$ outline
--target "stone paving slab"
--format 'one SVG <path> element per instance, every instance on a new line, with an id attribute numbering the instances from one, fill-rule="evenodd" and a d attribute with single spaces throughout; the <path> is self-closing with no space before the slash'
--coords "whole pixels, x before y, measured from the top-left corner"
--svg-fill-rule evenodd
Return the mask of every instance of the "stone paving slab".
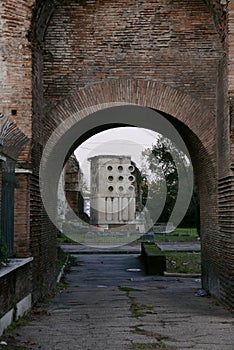
<path id="1" fill-rule="evenodd" d="M 78 254 L 98 254 L 102 253 L 111 254 L 115 253 L 119 254 L 130 253 L 137 254 L 141 252 L 141 244 L 138 242 L 130 244 L 124 245 L 117 247 L 99 246 L 101 247 L 90 247 L 85 245 L 79 244 L 61 244 L 61 248 L 65 251 L 69 253 Z M 200 251 L 201 247 L 200 242 L 157 242 L 157 246 L 158 245 L 162 251 Z"/>
<path id="2" fill-rule="evenodd" d="M 176 251 L 185 252 L 183 251 L 190 252 L 198 252 L 201 250 L 201 246 L 200 242 L 157 242 L 157 244 L 162 251 Z"/>
<path id="3" fill-rule="evenodd" d="M 81 244 L 61 244 L 61 248 L 66 252 L 74 254 L 101 254 L 99 253 L 106 254 L 121 254 L 130 253 L 137 254 L 141 252 L 141 244 L 139 243 L 134 243 L 136 244 L 120 245 L 122 246 L 113 247 L 106 245 L 95 246 L 95 247 L 85 245 Z"/>
<path id="4" fill-rule="evenodd" d="M 87 254 L 83 255 L 76 255 L 77 263 L 66 277 L 68 287 L 43 306 L 49 313 L 33 317 L 32 321 L 28 325 L 15 329 L 11 334 L 11 338 L 5 338 L 9 343 L 21 346 L 20 350 L 24 349 L 47 350 L 101 350 L 154 349 L 190 349 L 201 350 L 212 349 L 233 350 L 234 340 L 234 327 L 233 314 L 211 298 L 195 296 L 196 291 L 201 287 L 197 279 L 156 276 L 145 276 L 140 264 L 139 256 L 132 254 Z M 6 350 L 12 348 L 7 345 Z"/>

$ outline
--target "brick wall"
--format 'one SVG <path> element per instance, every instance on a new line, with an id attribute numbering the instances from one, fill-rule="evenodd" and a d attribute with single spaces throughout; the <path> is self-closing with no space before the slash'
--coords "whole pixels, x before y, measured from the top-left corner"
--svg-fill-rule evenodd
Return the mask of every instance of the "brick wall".
<path id="1" fill-rule="evenodd" d="M 32 287 L 32 279 L 30 266 L 31 262 L 5 275 L 0 277 L 0 291 L 1 289 L 0 298 L 0 318 L 6 314 L 10 309 L 15 308 L 17 303 L 31 293 Z"/>
<path id="2" fill-rule="evenodd" d="M 90 120 L 86 124 L 86 130 L 82 124 L 83 133 L 88 132 L 90 125 L 95 126 L 105 125 L 108 121 L 111 110 L 105 112 L 102 110 L 103 106 L 113 107 L 124 101 L 127 104 L 131 103 L 158 109 L 174 124 L 186 143 L 191 154 L 192 159 L 197 182 L 199 186 L 201 205 L 201 218 L 202 222 L 201 227 L 203 254 L 204 272 L 203 281 L 204 287 L 210 290 L 215 295 L 219 296 L 219 291 L 215 286 L 220 284 L 220 267 L 225 268 L 227 262 L 222 255 L 220 240 L 218 233 L 217 193 L 216 150 L 215 140 L 216 134 L 215 125 L 215 119 L 212 114 L 207 110 L 203 104 L 178 91 L 158 82 L 140 81 L 126 81 L 122 80 L 114 81 L 109 80 L 101 84 L 97 84 L 75 93 L 53 110 L 50 116 L 55 118 L 52 125 L 63 118 L 67 121 L 60 130 L 61 135 L 68 133 L 70 127 L 75 139 L 70 141 L 72 144 L 79 133 L 82 118 Z M 120 110 L 119 113 L 118 121 L 124 123 L 126 111 Z M 93 113 L 97 111 L 93 118 L 89 114 L 91 105 Z M 87 107 L 82 112 L 74 114 L 74 111 L 78 111 L 82 107 Z M 217 251 L 219 251 L 220 260 L 217 263 Z M 56 181 L 56 177 L 53 173 L 53 180 Z M 137 114 L 137 120 L 139 120 L 139 114 Z M 141 121 L 144 122 L 144 114 Z M 58 138 L 60 143 L 64 142 Z M 54 146 L 52 143 L 51 151 Z"/>
<path id="3" fill-rule="evenodd" d="M 30 244 L 32 256 L 34 257 L 33 268 L 33 301 L 37 300 L 47 293 L 52 288 L 53 288 L 56 282 L 56 277 L 57 269 L 56 271 L 57 251 L 57 230 L 50 221 L 45 212 L 40 195 L 39 182 L 38 176 L 34 175 L 31 175 L 29 184 L 30 190 Z"/>
<path id="4" fill-rule="evenodd" d="M 14 252 L 17 257 L 27 257 L 31 255 L 30 246 L 30 220 L 29 186 L 29 174 L 21 173 L 16 173 L 16 178 L 15 201 L 15 211 L 14 234 L 15 238 L 14 243 Z"/>
<path id="5" fill-rule="evenodd" d="M 228 91 L 231 96 L 233 96 L 234 92 L 234 46 L 233 48 L 234 36 L 233 20 L 234 12 L 234 5 L 233 1 L 229 1 L 228 8 L 228 19 L 227 42 L 228 62 Z"/>
<path id="6" fill-rule="evenodd" d="M 232 263 L 231 259 L 226 259 L 222 254 L 228 235 L 227 231 L 220 236 L 218 218 L 217 177 L 216 131 L 217 121 L 219 126 L 219 170 L 223 175 L 229 173 L 229 161 L 227 125 L 224 112 L 225 98 L 225 61 L 223 54 L 225 49 L 226 7 L 217 1 L 175 1 L 141 1 L 137 2 L 133 1 L 87 1 L 80 3 L 65 0 L 54 12 L 45 35 L 44 50 L 44 96 L 45 110 L 52 119 L 47 121 L 48 129 L 59 124 L 59 120 L 64 120 L 75 111 L 98 103 L 131 102 L 152 107 L 166 113 L 171 121 L 173 116 L 185 124 L 175 123 L 186 141 L 192 156 L 201 199 L 201 216 L 203 271 L 203 286 L 208 289 L 215 295 L 230 303 L 230 284 L 227 292 L 223 293 L 225 284 L 223 279 L 230 280 L 228 274 Z M 183 97 L 177 98 L 180 90 L 193 98 L 192 107 L 187 108 Z M 151 85 L 151 92 L 144 81 L 139 88 L 141 80 L 155 80 L 158 84 L 156 91 Z M 193 109 L 198 106 L 198 100 L 207 110 L 196 114 Z M 99 83 L 101 88 L 89 88 L 90 85 Z M 175 95 L 168 90 L 169 86 L 175 89 Z M 71 96 L 65 102 L 61 102 L 67 95 Z M 77 90 L 85 88 L 84 92 L 79 94 Z M 116 79 L 121 79 L 122 83 L 115 83 Z M 219 119 L 214 119 L 217 111 Z M 59 108 L 52 109 L 59 103 Z M 164 91 L 163 83 L 167 86 Z"/>
<path id="7" fill-rule="evenodd" d="M 225 40 L 227 27 L 227 20 L 228 0 L 205 0 L 205 2 L 209 8 L 213 16 L 213 19 L 218 33 L 220 37 L 222 43 L 225 44 Z"/>
<path id="8" fill-rule="evenodd" d="M 16 271 L 9 274 L 5 277 L 1 277 L 0 282 L 1 287 L 0 302 L 1 308 L 1 312 L 0 316 L 2 316 L 14 306 L 18 301 L 22 299 L 26 296 L 31 292 L 31 285 L 30 270 L 29 265 L 25 265 L 27 266 L 21 268 Z"/>
<path id="9" fill-rule="evenodd" d="M 0 16 L 1 20 L 0 24 L 1 30 L 0 45 L 1 49 L 0 56 L 0 62 L 1 66 L 0 73 L 0 87 L 1 91 L 0 100 L 1 112 L 15 120 L 23 132 L 29 137 L 31 136 L 32 98 L 32 92 L 31 69 L 32 64 L 31 55 L 31 48 L 27 38 L 31 21 L 33 0 L 22 1 L 12 0 L 5 0 L 0 2 Z"/>
<path id="10" fill-rule="evenodd" d="M 38 17 L 37 9 L 39 10 L 38 4 L 33 0 L 8 0 L 0 2 L 0 25 L 1 31 L 0 44 L 1 48 L 0 57 L 0 111 L 11 120 L 15 121 L 17 125 L 27 137 L 31 139 L 31 143 L 21 152 L 19 165 L 21 169 L 32 171 L 32 174 L 16 174 L 17 186 L 15 193 L 15 254 L 19 257 L 23 257 L 31 255 L 35 258 L 32 264 L 33 274 L 33 278 L 34 300 L 46 293 L 55 283 L 56 249 L 56 231 L 51 225 L 49 220 L 43 213 L 42 205 L 40 200 L 38 180 L 38 170 L 40 162 L 41 148 L 39 142 L 44 142 L 41 133 L 41 125 L 40 104 L 35 107 L 33 113 L 33 94 L 39 95 L 39 90 L 34 89 L 37 83 L 39 87 L 42 80 L 36 81 L 41 75 L 37 75 L 33 65 L 32 47 L 34 45 L 31 40 L 32 22 L 33 13 Z M 52 1 L 38 1 L 40 7 Z"/>
<path id="11" fill-rule="evenodd" d="M 26 135 L 32 138 L 32 145 L 26 149 L 21 158 L 23 167 L 32 170 L 32 175 L 18 176 L 19 184 L 17 191 L 16 215 L 24 217 L 27 223 L 17 219 L 15 223 L 19 254 L 28 251 L 34 256 L 33 271 L 34 301 L 54 284 L 56 249 L 56 231 L 44 212 L 40 197 L 38 173 L 43 145 L 54 128 L 74 112 L 89 107 L 95 112 L 94 105 L 105 103 L 110 107 L 117 103 L 134 103 L 156 109 L 164 113 L 178 128 L 190 149 L 201 194 L 201 203 L 204 285 L 229 305 L 233 302 L 230 292 L 233 288 L 233 236 L 232 231 L 233 213 L 230 198 L 233 188 L 230 149 L 233 143 L 229 133 L 231 104 L 227 102 L 232 93 L 233 58 L 232 53 L 233 1 L 228 4 L 229 16 L 227 16 L 225 2 L 216 0 L 182 0 L 171 1 L 147 0 L 85 1 L 66 0 L 56 3 L 52 0 L 7 0 L 0 3 L 0 25 L 2 29 L 0 63 L 1 112 L 13 119 Z M 26 230 L 22 234 L 30 238 L 30 249 L 22 244 L 24 236 L 19 236 L 20 230 Z M 18 214 L 20 200 L 25 211 Z M 216 199 L 219 178 L 219 207 Z M 22 193 L 26 187 L 29 191 L 29 198 Z M 89 114 L 84 112 L 75 122 Z"/>
<path id="12" fill-rule="evenodd" d="M 57 8 L 50 22 L 45 37 L 44 50 L 44 89 L 47 106 L 49 108 L 65 97 L 72 89 L 81 88 L 87 85 L 105 79 L 133 78 L 138 79 L 154 79 L 185 91 L 195 97 L 205 101 L 210 108 L 215 109 L 216 87 L 218 62 L 221 56 L 222 46 L 210 11 L 203 1 L 146 1 L 119 0 L 115 1 L 86 1 L 82 4 L 75 1 L 65 1 Z"/>

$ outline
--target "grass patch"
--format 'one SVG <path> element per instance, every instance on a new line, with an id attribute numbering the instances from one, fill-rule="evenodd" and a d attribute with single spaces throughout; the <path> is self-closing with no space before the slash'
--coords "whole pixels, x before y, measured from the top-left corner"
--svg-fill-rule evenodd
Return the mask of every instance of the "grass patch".
<path id="1" fill-rule="evenodd" d="M 154 237 L 154 241 L 168 242 L 183 242 L 194 241 L 192 242 L 198 241 L 199 236 L 198 236 L 196 228 L 176 228 L 173 232 L 166 234 L 158 234 L 156 233 Z"/>
<path id="2" fill-rule="evenodd" d="M 66 243 L 76 243 L 75 241 L 68 237 L 63 234 L 61 234 L 57 237 L 57 241 L 61 244 Z"/>
<path id="3" fill-rule="evenodd" d="M 120 291 L 124 291 L 124 292 L 128 293 L 132 291 L 142 292 L 141 291 L 143 290 L 135 288 L 126 286 L 118 286 L 118 288 Z"/>
<path id="4" fill-rule="evenodd" d="M 91 232 L 90 235 L 87 235 L 88 229 L 80 229 L 76 227 L 69 223 L 66 229 L 69 233 L 69 237 L 67 237 L 63 234 L 60 234 L 58 241 L 60 243 L 76 243 L 96 245 L 101 244 L 124 244 L 141 241 L 140 239 L 141 233 L 137 232 L 120 232 L 116 233 L 112 232 L 100 233 L 102 232 Z M 196 228 L 176 228 L 173 232 L 165 234 L 161 234 L 155 233 L 154 238 L 155 242 L 159 241 L 166 242 L 178 242 L 197 241 L 198 237 Z"/>
<path id="5" fill-rule="evenodd" d="M 68 254 L 63 251 L 59 246 L 57 249 L 57 264 L 56 269 L 57 267 L 57 273 L 59 273 L 62 267 L 65 263 L 67 259 Z"/>
<path id="6" fill-rule="evenodd" d="M 12 331 L 18 327 L 24 326 L 28 325 L 29 319 L 29 315 L 28 317 L 27 315 L 23 317 L 18 319 L 19 320 L 14 321 L 7 327 L 6 332 L 7 333 Z"/>
<path id="7" fill-rule="evenodd" d="M 59 281 L 61 282 L 57 282 L 56 285 L 55 289 L 55 293 L 58 293 L 62 291 L 67 288 L 68 285 L 67 284 L 65 281 Z"/>
<path id="8" fill-rule="evenodd" d="M 144 335 L 148 337 L 153 337 L 158 340 L 156 341 L 162 342 L 162 340 L 170 339 L 169 338 L 169 337 L 155 332 L 144 330 L 146 329 L 141 328 L 138 326 L 136 326 L 133 331 L 133 333 L 135 333 L 140 335 Z"/>
<path id="9" fill-rule="evenodd" d="M 201 256 L 200 252 L 164 252 L 166 256 L 167 264 L 167 272 L 190 273 L 201 273 Z"/>
<path id="10" fill-rule="evenodd" d="M 133 317 L 137 318 L 142 317 L 145 315 L 145 310 L 144 305 L 136 303 L 137 302 L 132 302 L 130 308 L 131 313 Z"/>
<path id="11" fill-rule="evenodd" d="M 135 326 L 133 330 L 132 329 L 132 333 L 143 334 L 145 335 L 145 330 L 139 326 Z"/>
<path id="12" fill-rule="evenodd" d="M 88 236 L 84 233 L 78 233 L 80 232 L 75 233 L 71 232 L 70 236 L 71 238 L 71 242 L 68 242 L 64 241 L 60 243 L 72 243 L 72 242 L 89 245 L 108 244 L 118 244 L 123 245 L 133 241 L 137 241 L 141 235 L 140 233 L 124 233 L 120 234 L 116 233 L 117 234 L 111 233 L 106 233 L 105 235 L 93 233 L 93 236 Z"/>
<path id="13" fill-rule="evenodd" d="M 147 244 L 143 243 L 145 252 L 149 255 L 165 255 L 163 251 L 155 244 L 154 243 L 152 244 Z"/>
<path id="14" fill-rule="evenodd" d="M 136 318 L 143 317 L 147 314 L 152 314 L 154 309 L 154 306 L 150 305 L 141 304 L 136 302 L 134 298 L 131 298 L 131 302 L 130 309 L 132 316 Z"/>
<path id="15" fill-rule="evenodd" d="M 126 296 L 129 298 L 130 302 L 130 309 L 132 316 L 133 317 L 137 318 L 145 316 L 148 313 L 153 313 L 154 307 L 153 305 L 147 305 L 138 303 L 135 301 L 135 297 L 131 296 L 130 297 L 130 292 L 135 292 L 133 291 L 139 292 L 143 291 L 139 289 L 126 286 L 118 286 L 118 289 L 121 291 L 126 292 Z"/>

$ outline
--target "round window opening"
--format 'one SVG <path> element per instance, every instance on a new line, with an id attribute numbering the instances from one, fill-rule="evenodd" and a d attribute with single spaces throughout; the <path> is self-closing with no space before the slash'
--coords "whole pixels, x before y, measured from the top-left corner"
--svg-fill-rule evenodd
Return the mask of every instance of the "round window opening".
<path id="1" fill-rule="evenodd" d="M 110 166 L 107 166 L 107 170 L 110 171 L 112 171 L 113 167 L 112 169 L 112 166 L 108 165 Z"/>
<path id="2" fill-rule="evenodd" d="M 113 181 L 114 177 L 113 179 L 113 176 L 109 176 L 108 179 L 108 181 Z"/>
<path id="3" fill-rule="evenodd" d="M 119 190 L 121 193 L 124 189 L 123 186 L 119 186 Z"/>
<path id="4" fill-rule="evenodd" d="M 119 178 L 119 181 L 123 181 L 124 177 L 123 179 L 123 176 L 119 176 L 118 180 Z"/>
<path id="5" fill-rule="evenodd" d="M 120 172 L 123 171 L 123 166 L 118 166 L 118 169 Z"/>
<path id="6" fill-rule="evenodd" d="M 133 172 L 134 170 L 134 168 L 131 164 L 128 168 L 130 172 Z"/>
<path id="7" fill-rule="evenodd" d="M 114 188 L 112 187 L 114 186 L 109 186 L 108 189 L 111 193 L 112 192 Z"/>
<path id="8" fill-rule="evenodd" d="M 132 175 L 128 177 L 128 180 L 132 182 L 134 181 L 134 175 L 133 177 Z"/>
<path id="9" fill-rule="evenodd" d="M 131 192 L 135 189 L 134 188 L 133 186 L 129 186 L 128 190 L 129 188 L 129 192 L 130 190 Z"/>

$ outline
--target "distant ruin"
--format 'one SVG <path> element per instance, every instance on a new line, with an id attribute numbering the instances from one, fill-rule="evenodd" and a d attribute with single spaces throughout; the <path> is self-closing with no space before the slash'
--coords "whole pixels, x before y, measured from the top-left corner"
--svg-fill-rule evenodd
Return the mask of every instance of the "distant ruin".
<path id="1" fill-rule="evenodd" d="M 100 155 L 89 159 L 91 163 L 90 188 L 90 224 L 98 226 L 104 230 L 121 231 L 138 231 L 144 234 L 152 225 L 149 217 L 142 211 L 141 194 L 140 187 L 136 179 L 136 173 L 138 170 L 132 161 L 131 156 L 121 155 Z"/>

